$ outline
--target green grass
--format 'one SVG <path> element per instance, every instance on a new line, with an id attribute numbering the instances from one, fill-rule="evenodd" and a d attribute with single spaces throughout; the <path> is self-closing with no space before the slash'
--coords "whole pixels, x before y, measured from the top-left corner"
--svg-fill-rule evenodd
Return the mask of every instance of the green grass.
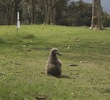
<path id="1" fill-rule="evenodd" d="M 28 26 L 23 26 L 17 31 L 15 26 L 0 26 L 0 100 L 36 100 L 36 97 L 40 95 L 46 95 L 48 100 L 110 100 L 110 29 L 105 30 L 101 31 L 95 30 L 91 30 L 87 27 L 75 27 L 55 26 L 33 25 Z M 62 77 L 58 78 L 50 76 L 45 76 L 45 63 L 48 57 L 49 52 L 52 47 L 57 47 L 62 54 L 59 58 L 63 63 L 62 70 Z M 76 64 L 79 66 L 68 66 L 71 64 Z"/>

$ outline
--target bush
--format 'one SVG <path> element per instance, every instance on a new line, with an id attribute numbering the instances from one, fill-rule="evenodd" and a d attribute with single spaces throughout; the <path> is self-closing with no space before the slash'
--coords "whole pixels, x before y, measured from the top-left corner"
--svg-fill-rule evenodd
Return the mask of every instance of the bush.
<path id="1" fill-rule="evenodd" d="M 107 17 L 103 19 L 103 23 L 104 27 L 110 27 L 110 16 L 107 16 Z"/>

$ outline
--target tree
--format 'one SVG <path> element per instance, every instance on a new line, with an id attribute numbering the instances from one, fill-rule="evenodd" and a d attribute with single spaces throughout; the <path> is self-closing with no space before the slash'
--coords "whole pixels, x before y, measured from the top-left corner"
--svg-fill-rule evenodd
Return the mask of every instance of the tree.
<path id="1" fill-rule="evenodd" d="M 20 0 L 0 0 L 0 9 L 1 7 L 0 12 L 0 17 L 1 21 L 0 19 L 0 24 L 8 25 L 12 25 L 17 23 L 16 22 L 17 17 L 16 19 L 18 9 L 19 7 L 19 3 L 22 1 Z"/>
<path id="2" fill-rule="evenodd" d="M 95 29 L 93 28 L 101 30 L 103 29 L 102 20 L 102 13 L 101 0 L 93 0 L 92 9 L 92 16 L 91 25 L 90 29 Z"/>
<path id="3" fill-rule="evenodd" d="M 59 25 L 68 25 L 67 17 L 68 7 L 68 0 L 61 0 L 60 3 L 57 4 L 56 9 L 56 19 L 55 17 L 56 20 L 56 24 Z"/>
<path id="4" fill-rule="evenodd" d="M 11 0 L 0 0 L 0 17 L 1 21 L 0 19 L 0 24 L 11 24 L 11 11 L 12 5 L 11 4 Z"/>
<path id="5" fill-rule="evenodd" d="M 44 0 L 45 8 L 45 13 L 44 24 L 56 24 L 56 8 L 58 4 L 59 3 L 61 3 L 59 2 L 63 0 Z"/>
<path id="6" fill-rule="evenodd" d="M 35 18 L 36 18 L 35 14 L 35 10 L 36 6 L 35 8 L 36 3 L 35 0 L 30 1 L 32 2 L 32 7 L 31 5 L 32 9 L 32 23 L 35 24 Z"/>
<path id="7" fill-rule="evenodd" d="M 92 9 L 92 5 L 84 2 L 84 1 L 81 0 L 76 2 L 74 1 L 70 2 L 67 13 L 66 17 L 67 15 L 67 18 L 66 18 L 68 22 L 68 26 L 69 25 L 72 26 L 70 25 L 75 26 L 82 26 L 82 25 L 86 26 L 90 26 L 91 25 L 91 21 Z"/>
<path id="8" fill-rule="evenodd" d="M 41 23 L 39 24 L 43 23 L 43 18 L 44 20 L 43 16 L 44 18 L 44 2 L 43 1 L 45 0 L 22 0 L 21 4 L 20 2 L 21 16 L 21 20 L 23 24 L 38 24 Z"/>
<path id="9" fill-rule="evenodd" d="M 103 22 L 103 26 L 106 27 L 110 27 L 110 15 L 105 12 L 104 11 Z"/>
<path id="10" fill-rule="evenodd" d="M 94 27 L 99 27 L 103 28 L 102 25 L 99 24 L 102 23 L 102 10 L 99 0 L 94 0 L 93 4 L 94 4 L 92 8 L 92 5 L 87 3 L 86 3 L 82 0 L 77 1 L 77 2 L 70 0 L 0 0 L 0 25 L 11 25 L 16 24 L 17 18 L 17 11 L 21 12 L 20 13 L 20 20 L 22 24 L 43 24 L 41 23 L 48 24 L 66 25 L 70 25 L 78 26 L 85 25 L 90 26 L 91 24 L 91 29 L 96 28 Z M 108 16 L 104 21 L 108 22 L 106 21 L 110 18 Z M 92 22 L 91 19 L 91 15 L 92 17 Z M 91 9 L 93 8 L 93 10 Z M 104 16 L 103 18 L 105 18 Z M 96 4 L 97 3 L 99 4 Z M 93 12 L 93 15 L 92 13 Z M 101 18 L 98 18 L 99 17 Z"/>

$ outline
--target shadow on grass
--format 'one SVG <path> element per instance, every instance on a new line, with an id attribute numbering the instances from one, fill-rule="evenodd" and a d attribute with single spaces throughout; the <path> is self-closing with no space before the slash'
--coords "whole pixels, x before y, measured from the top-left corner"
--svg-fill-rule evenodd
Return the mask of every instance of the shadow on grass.
<path id="1" fill-rule="evenodd" d="M 70 79 L 72 78 L 66 75 L 56 76 L 50 75 L 46 75 L 52 77 L 60 78 L 64 79 L 62 78 L 66 79 Z M 44 71 L 43 73 L 42 71 L 41 73 L 45 75 Z"/>
<path id="2" fill-rule="evenodd" d="M 61 75 L 60 78 L 65 78 L 70 79 L 72 78 L 66 75 Z"/>
<path id="3" fill-rule="evenodd" d="M 0 39 L 0 43 L 5 43 L 5 42 L 1 37 Z"/>

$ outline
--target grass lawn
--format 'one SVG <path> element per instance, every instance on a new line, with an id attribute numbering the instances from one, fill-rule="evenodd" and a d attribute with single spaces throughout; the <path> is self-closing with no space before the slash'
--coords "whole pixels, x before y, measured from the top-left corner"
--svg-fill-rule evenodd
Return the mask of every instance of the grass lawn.
<path id="1" fill-rule="evenodd" d="M 47 98 L 43 100 L 110 100 L 110 29 L 100 31 L 98 30 L 91 30 L 87 27 L 73 27 L 57 26 L 32 25 L 28 26 L 23 26 L 17 31 L 15 26 L 0 26 L 0 100 L 37 100 L 37 97 L 44 94 Z M 52 47 L 57 47 L 62 55 L 59 59 L 63 62 L 62 69 L 62 74 L 61 78 L 54 77 L 45 75 L 45 63 L 48 57 L 49 52 Z M 76 64 L 79 66 L 70 66 L 70 64 Z"/>

